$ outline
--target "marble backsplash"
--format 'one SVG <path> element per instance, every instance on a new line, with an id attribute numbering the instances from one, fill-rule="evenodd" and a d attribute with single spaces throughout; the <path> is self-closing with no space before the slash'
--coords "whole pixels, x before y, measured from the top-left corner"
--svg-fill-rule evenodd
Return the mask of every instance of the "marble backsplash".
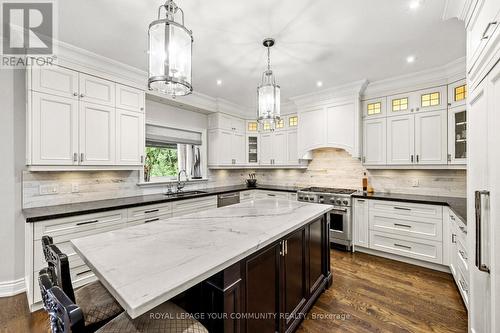
<path id="1" fill-rule="evenodd" d="M 313 159 L 306 170 L 213 170 L 209 172 L 209 180 L 187 185 L 186 190 L 202 189 L 210 187 L 236 185 L 243 184 L 249 172 L 256 172 L 259 184 L 306 187 L 310 186 L 339 187 L 346 188 L 361 189 L 361 181 L 364 172 L 367 172 L 370 184 L 376 191 L 385 192 L 461 197 L 466 197 L 466 170 L 365 170 L 358 159 L 353 159 L 345 150 L 331 149 L 320 149 L 313 152 Z M 164 191 L 163 186 L 147 187 L 137 186 L 139 179 L 139 171 L 66 172 L 32 172 L 24 171 L 23 176 L 23 207 L 27 208 L 141 195 L 160 193 Z M 58 185 L 58 194 L 40 195 L 39 185 Z M 76 186 L 79 192 L 74 192 Z"/>

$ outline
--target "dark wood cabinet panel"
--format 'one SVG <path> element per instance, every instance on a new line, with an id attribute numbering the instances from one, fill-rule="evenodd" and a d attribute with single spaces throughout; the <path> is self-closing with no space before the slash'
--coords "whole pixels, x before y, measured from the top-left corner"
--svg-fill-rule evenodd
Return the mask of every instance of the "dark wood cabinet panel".
<path id="1" fill-rule="evenodd" d="M 282 298 L 283 306 L 282 313 L 287 315 L 284 319 L 284 323 L 285 331 L 298 318 L 297 315 L 305 304 L 307 296 L 306 277 L 307 272 L 306 267 L 306 236 L 305 227 L 295 232 L 285 239 L 285 254 L 283 257 L 283 275 Z"/>
<path id="2" fill-rule="evenodd" d="M 281 243 L 280 243 L 258 253 L 252 256 L 246 261 L 245 298 L 246 305 L 244 310 L 248 314 L 275 314 L 279 313 L 279 298 L 280 257 Z M 250 319 L 246 319 L 246 333 L 258 332 L 265 333 L 276 333 L 279 329 L 279 318 L 268 317 L 270 318 Z"/>
<path id="3" fill-rule="evenodd" d="M 324 263 L 325 250 L 324 242 L 325 228 L 323 219 L 319 219 L 308 225 L 308 256 L 309 266 L 308 264 L 309 272 L 309 293 L 313 294 L 323 281 L 325 276 Z"/>

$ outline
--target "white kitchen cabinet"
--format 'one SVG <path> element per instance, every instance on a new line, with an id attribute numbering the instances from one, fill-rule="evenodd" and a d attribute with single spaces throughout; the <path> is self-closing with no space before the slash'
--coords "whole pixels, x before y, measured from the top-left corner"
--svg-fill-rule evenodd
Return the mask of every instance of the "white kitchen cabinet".
<path id="1" fill-rule="evenodd" d="M 287 140 L 287 159 L 286 164 L 291 165 L 295 165 L 300 163 L 298 155 L 298 146 L 297 148 L 298 140 L 298 136 L 297 130 L 289 130 L 286 132 Z"/>
<path id="2" fill-rule="evenodd" d="M 275 131 L 261 134 L 260 139 L 261 144 L 260 155 L 260 165 L 284 165 L 288 164 L 287 131 Z M 298 160 L 293 163 L 298 165 Z"/>
<path id="3" fill-rule="evenodd" d="M 116 109 L 116 165 L 140 165 L 144 162 L 145 140 L 145 133 L 144 135 L 145 123 L 144 114 L 136 112 L 119 109 Z"/>
<path id="4" fill-rule="evenodd" d="M 383 165 L 387 164 L 387 118 L 377 118 L 375 119 L 365 119 L 363 122 L 363 153 L 362 162 L 366 165 Z"/>
<path id="5" fill-rule="evenodd" d="M 116 108 L 143 113 L 144 113 L 145 105 L 145 96 L 144 91 L 134 88 L 120 84 L 116 84 L 116 94 L 115 92 L 116 100 Z"/>
<path id="6" fill-rule="evenodd" d="M 387 98 L 385 97 L 379 97 L 381 98 L 376 98 L 363 101 L 362 104 L 362 110 L 363 110 L 362 114 L 364 118 L 376 118 L 385 117 L 387 114 Z"/>
<path id="7" fill-rule="evenodd" d="M 172 202 L 172 216 L 175 217 L 184 215 L 200 211 L 212 209 L 217 207 L 217 196 L 213 195 L 215 196 L 210 196 L 198 198 L 189 199 L 176 201 Z"/>
<path id="8" fill-rule="evenodd" d="M 344 149 L 352 154 L 354 151 L 354 143 L 355 133 L 359 133 L 355 127 L 355 124 L 360 122 L 355 119 L 355 108 L 352 102 L 351 102 L 326 107 L 326 145 L 332 147 L 340 148 Z"/>
<path id="9" fill-rule="evenodd" d="M 452 83 L 448 85 L 448 107 L 453 108 L 466 105 L 467 98 L 468 92 L 468 87 L 466 83 L 466 79 L 462 79 Z"/>
<path id="10" fill-rule="evenodd" d="M 253 133 L 255 134 L 247 134 L 246 139 L 246 163 L 250 165 L 258 165 L 259 163 L 259 159 L 260 153 L 259 155 L 260 145 L 260 137 L 258 133 Z"/>
<path id="11" fill-rule="evenodd" d="M 467 160 L 467 115 L 466 106 L 465 104 L 448 109 L 448 162 L 451 164 L 466 164 Z"/>
<path id="12" fill-rule="evenodd" d="M 438 86 L 436 87 L 428 88 L 416 91 L 416 104 L 414 112 L 418 112 L 433 111 L 442 110 L 447 108 L 448 101 L 447 92 L 447 86 Z"/>
<path id="13" fill-rule="evenodd" d="M 325 109 L 322 107 L 315 108 L 306 110 L 300 113 L 300 118 L 301 120 L 298 128 L 299 154 L 302 154 L 308 151 L 324 145 L 326 138 L 326 122 Z"/>
<path id="14" fill-rule="evenodd" d="M 467 27 L 467 73 L 469 74 L 478 67 L 478 65 L 486 55 L 486 50 L 492 48 L 492 44 L 498 41 L 500 30 L 500 2 L 497 0 L 477 0 L 475 5 L 473 14 Z"/>
<path id="15" fill-rule="evenodd" d="M 392 165 L 406 165 L 414 163 L 415 147 L 414 143 L 415 141 L 415 128 L 414 124 L 415 120 L 413 114 L 387 118 L 387 164 Z"/>
<path id="16" fill-rule="evenodd" d="M 45 94 L 32 91 L 31 96 L 30 119 L 28 129 L 28 146 L 32 149 L 28 149 L 28 164 L 35 165 L 73 165 L 78 164 L 78 101 L 71 98 Z"/>
<path id="17" fill-rule="evenodd" d="M 34 91 L 70 98 L 78 99 L 79 91 L 79 85 L 78 72 L 58 66 L 47 66 L 45 67 L 33 67 L 27 71 L 31 74 L 28 76 L 28 84 L 31 84 L 31 89 Z"/>
<path id="18" fill-rule="evenodd" d="M 447 116 L 447 109 L 430 112 L 415 114 L 415 163 L 429 165 L 434 164 L 439 165 L 443 165 L 447 164 L 447 147 L 448 143 L 447 134 L 447 125 L 448 121 Z"/>
<path id="19" fill-rule="evenodd" d="M 240 118 L 232 116 L 222 113 L 215 113 L 210 115 L 208 119 L 208 125 L 209 129 L 218 129 L 234 131 L 242 132 L 242 133 L 246 132 L 246 121 Z"/>
<path id="20" fill-rule="evenodd" d="M 260 164 L 263 165 L 271 165 L 274 154 L 273 153 L 273 135 L 270 131 L 269 133 L 265 133 L 261 134 L 260 139 L 261 144 L 260 153 Z"/>
<path id="21" fill-rule="evenodd" d="M 234 164 L 241 165 L 246 163 L 245 149 L 246 139 L 246 135 L 243 133 L 235 132 L 232 137 L 232 139 L 230 142 L 231 146 L 231 150 L 232 164 Z"/>
<path id="22" fill-rule="evenodd" d="M 246 135 L 243 133 L 236 132 L 229 130 L 221 130 L 217 129 L 215 130 L 210 130 L 208 136 L 209 144 L 208 142 L 209 150 L 209 164 L 213 166 L 217 166 L 242 165 L 246 163 L 245 148 Z"/>
<path id="23" fill-rule="evenodd" d="M 394 116 L 398 116 L 410 113 L 415 111 L 418 106 L 418 95 L 414 92 L 407 92 L 399 94 L 393 95 L 387 97 L 387 117 Z"/>
<path id="24" fill-rule="evenodd" d="M 115 83 L 104 79 L 82 73 L 79 73 L 79 88 L 80 94 L 79 96 L 82 101 L 89 102 L 112 107 L 115 107 Z"/>
<path id="25" fill-rule="evenodd" d="M 116 143 L 115 130 L 115 108 L 91 103 L 80 102 L 79 119 L 79 139 L 80 165 L 115 165 L 115 147 Z"/>
<path id="26" fill-rule="evenodd" d="M 367 200 L 355 198 L 354 202 L 353 217 L 353 244 L 356 246 L 369 247 L 369 206 Z"/>

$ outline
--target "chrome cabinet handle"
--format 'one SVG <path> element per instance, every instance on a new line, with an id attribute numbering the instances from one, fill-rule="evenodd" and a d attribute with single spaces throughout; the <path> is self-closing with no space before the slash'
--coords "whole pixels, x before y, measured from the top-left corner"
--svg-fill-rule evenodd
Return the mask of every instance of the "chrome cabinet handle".
<path id="1" fill-rule="evenodd" d="M 409 250 L 411 250 L 411 247 L 409 246 L 399 244 L 395 243 L 394 246 L 402 248 Z"/>
<path id="2" fill-rule="evenodd" d="M 451 239 L 453 245 L 454 244 L 456 243 L 456 234 L 452 234 L 452 241 Z"/>
<path id="3" fill-rule="evenodd" d="M 465 234 L 467 234 L 467 231 L 465 227 L 464 226 L 460 226 L 459 229 Z"/>
<path id="4" fill-rule="evenodd" d="M 450 219 L 454 221 L 455 221 L 455 217 L 453 215 L 449 215 Z"/>
<path id="5" fill-rule="evenodd" d="M 468 289 L 466 283 L 462 280 L 460 278 L 459 283 L 460 281 L 460 285 L 463 291 L 467 294 L 468 294 Z"/>
<path id="6" fill-rule="evenodd" d="M 394 226 L 404 227 L 406 228 L 410 228 L 411 230 L 412 226 L 403 224 L 395 223 L 394 222 Z"/>
<path id="7" fill-rule="evenodd" d="M 92 271 L 89 269 L 78 273 L 76 273 L 76 276 L 80 276 L 88 273 Z"/>
<path id="8" fill-rule="evenodd" d="M 411 211 L 411 210 L 410 208 L 400 207 L 395 206 L 394 209 L 398 210 Z"/>
<path id="9" fill-rule="evenodd" d="M 460 250 L 458 251 L 461 257 L 465 260 L 466 260 L 468 259 L 464 251 Z"/>
<path id="10" fill-rule="evenodd" d="M 496 21 L 492 21 L 494 22 L 489 22 L 484 31 L 482 35 L 481 40 L 484 40 L 489 38 L 491 36 L 487 35 L 487 33 L 492 26 L 497 25 L 498 22 Z"/>
<path id="11" fill-rule="evenodd" d="M 416 163 L 419 163 L 419 156 L 417 153 L 416 158 Z"/>
<path id="12" fill-rule="evenodd" d="M 96 223 L 100 220 L 93 220 L 89 221 L 77 223 L 75 224 L 78 226 L 90 224 Z"/>
<path id="13" fill-rule="evenodd" d="M 411 155 L 411 163 L 415 162 L 414 161 L 414 155 Z"/>
<path id="14" fill-rule="evenodd" d="M 148 210 L 143 213 L 147 214 L 157 212 L 160 210 L 158 209 L 151 209 L 153 210 Z"/>
<path id="15" fill-rule="evenodd" d="M 287 242 L 289 241 L 285 240 L 285 255 L 287 255 L 288 251 L 288 243 Z"/>
<path id="16" fill-rule="evenodd" d="M 143 223 L 148 223 L 152 222 L 157 221 L 160 219 L 158 218 L 155 218 L 147 220 Z"/>
<path id="17" fill-rule="evenodd" d="M 79 154 L 75 153 L 73 155 L 73 160 L 74 162 L 78 162 L 78 155 Z"/>
<path id="18" fill-rule="evenodd" d="M 141 160 L 141 164 L 144 163 L 144 157 L 145 156 L 141 155 L 141 159 L 139 160 Z"/>
<path id="19" fill-rule="evenodd" d="M 84 153 L 81 153 L 80 156 L 80 161 L 83 162 L 84 160 Z"/>
<path id="20" fill-rule="evenodd" d="M 475 264 L 478 269 L 483 272 L 490 273 L 490 269 L 486 264 L 482 263 L 482 239 L 481 235 L 482 229 L 482 219 L 483 215 L 482 198 L 484 196 L 489 197 L 490 191 L 475 191 L 475 209 L 476 231 L 476 238 L 475 236 L 476 243 Z"/>

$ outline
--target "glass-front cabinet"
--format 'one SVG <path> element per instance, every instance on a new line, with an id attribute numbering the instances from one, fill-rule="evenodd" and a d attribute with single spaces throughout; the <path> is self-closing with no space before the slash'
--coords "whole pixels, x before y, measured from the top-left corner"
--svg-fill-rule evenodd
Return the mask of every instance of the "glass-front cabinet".
<path id="1" fill-rule="evenodd" d="M 448 152 L 448 162 L 451 164 L 466 164 L 467 152 L 467 113 L 465 106 L 460 107 L 450 108 L 448 112 L 449 119 L 448 122 L 449 135 Z"/>
<path id="2" fill-rule="evenodd" d="M 363 114 L 363 118 L 367 119 L 374 118 L 382 118 L 386 116 L 387 98 L 385 97 L 381 97 L 383 98 L 377 98 L 366 100 L 362 102 Z"/>
<path id="3" fill-rule="evenodd" d="M 246 147 L 247 163 L 250 164 L 258 164 L 259 162 L 258 156 L 259 142 L 259 136 L 258 134 L 252 135 L 254 134 L 248 134 L 246 140 Z"/>

